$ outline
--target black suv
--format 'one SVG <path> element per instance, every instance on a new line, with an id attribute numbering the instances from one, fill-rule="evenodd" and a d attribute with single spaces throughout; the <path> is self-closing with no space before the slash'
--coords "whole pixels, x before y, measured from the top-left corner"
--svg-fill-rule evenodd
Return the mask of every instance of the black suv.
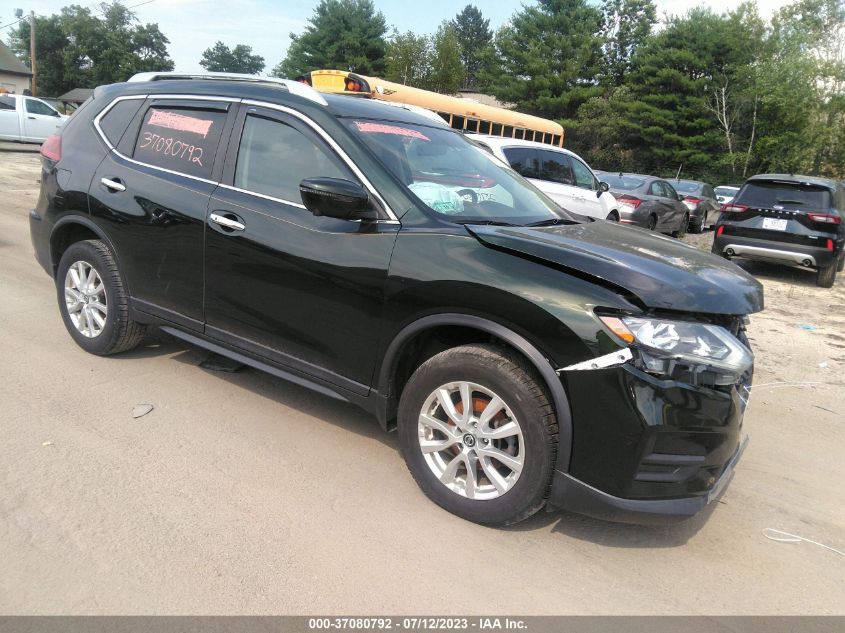
<path id="1" fill-rule="evenodd" d="M 670 239 L 613 223 L 569 215 L 511 170 L 444 125 L 415 111 L 367 99 L 321 94 L 302 84 L 283 80 L 249 81 L 161 74 L 136 77 L 126 83 L 97 88 L 60 134 L 44 143 L 41 193 L 30 223 L 37 260 L 56 282 L 60 313 L 71 336 L 85 350 L 102 356 L 132 349 L 151 328 L 372 411 L 385 430 L 397 430 L 408 467 L 424 492 L 443 508 L 476 522 L 501 525 L 522 520 L 544 507 L 633 522 L 675 520 L 695 514 L 724 488 L 744 445 L 740 430 L 754 361 L 744 332 L 746 316 L 763 308 L 762 286 L 733 264 Z"/>
<path id="2" fill-rule="evenodd" d="M 841 183 L 833 180 L 798 175 L 764 174 L 750 177 L 731 202 L 723 206 L 721 215 L 716 225 L 712 252 L 728 258 L 738 257 L 771 262 L 796 265 L 817 270 L 817 285 L 828 288 L 832 286 L 837 272 L 842 271 L 845 260 L 845 226 L 841 223 L 845 212 L 845 189 Z"/>

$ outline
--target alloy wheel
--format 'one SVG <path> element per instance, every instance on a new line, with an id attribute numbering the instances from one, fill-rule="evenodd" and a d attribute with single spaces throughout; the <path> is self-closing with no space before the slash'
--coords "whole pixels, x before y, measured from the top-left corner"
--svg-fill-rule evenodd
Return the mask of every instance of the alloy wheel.
<path id="1" fill-rule="evenodd" d="M 108 313 L 108 302 L 103 281 L 95 268 L 86 261 L 78 260 L 69 267 L 65 276 L 64 291 L 66 309 L 72 323 L 81 334 L 88 338 L 95 338 L 101 334 L 106 324 Z"/>
<path id="2" fill-rule="evenodd" d="M 511 490 L 519 478 L 524 466 L 525 447 L 520 424 L 505 402 L 491 390 L 479 384 L 462 381 L 444 384 L 433 391 L 425 401 L 419 415 L 418 428 L 419 447 L 430 470 L 443 485 L 456 494 L 474 500 L 497 499 Z"/>

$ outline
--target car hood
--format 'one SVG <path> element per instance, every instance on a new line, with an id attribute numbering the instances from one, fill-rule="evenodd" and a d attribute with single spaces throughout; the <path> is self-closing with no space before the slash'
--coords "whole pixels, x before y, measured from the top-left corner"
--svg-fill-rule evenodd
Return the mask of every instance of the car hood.
<path id="1" fill-rule="evenodd" d="M 702 313 L 741 315 L 757 312 L 763 309 L 763 289 L 761 284 L 743 270 L 726 260 L 673 239 L 636 228 L 603 221 L 547 227 L 512 227 L 488 225 L 468 225 L 467 229 L 487 246 L 525 255 L 595 278 L 624 289 L 638 297 L 642 304 L 650 308 Z"/>

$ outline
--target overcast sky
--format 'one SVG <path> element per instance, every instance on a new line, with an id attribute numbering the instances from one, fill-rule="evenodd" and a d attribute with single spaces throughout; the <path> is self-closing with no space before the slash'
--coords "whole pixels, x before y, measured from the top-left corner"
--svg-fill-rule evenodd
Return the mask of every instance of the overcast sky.
<path id="1" fill-rule="evenodd" d="M 265 57 L 267 73 L 284 57 L 289 41 L 289 33 L 302 31 L 318 0 L 237 0 L 226 2 L 219 0 L 153 0 L 133 9 L 142 23 L 158 23 L 161 30 L 170 40 L 169 50 L 178 70 L 187 71 L 203 70 L 199 65 L 203 51 L 220 39 L 230 47 L 240 43 L 251 45 L 254 52 Z M 376 8 L 383 12 L 389 26 L 424 34 L 433 32 L 442 20 L 451 18 L 469 1 L 465 0 L 428 0 L 424 2 L 404 0 L 375 0 Z M 33 10 L 40 15 L 48 15 L 69 4 L 96 7 L 99 3 L 82 0 L 55 1 L 39 0 L 0 0 L 0 26 L 14 21 L 14 9 Z M 531 4 L 530 0 L 475 0 L 475 4 L 495 29 L 502 25 L 523 4 Z M 682 13 L 697 5 L 707 5 L 719 11 L 738 6 L 740 0 L 657 0 L 659 14 Z M 788 0 L 758 0 L 761 15 L 768 16 L 779 7 L 789 4 Z M 10 29 L 0 29 L 0 38 L 7 42 Z M 127 6 L 139 5 L 145 0 L 125 0 Z"/>

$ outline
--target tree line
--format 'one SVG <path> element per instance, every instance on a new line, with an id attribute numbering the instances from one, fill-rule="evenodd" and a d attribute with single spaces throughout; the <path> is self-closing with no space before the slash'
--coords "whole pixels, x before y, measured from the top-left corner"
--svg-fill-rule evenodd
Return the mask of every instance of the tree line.
<path id="1" fill-rule="evenodd" d="M 716 183 L 739 182 L 755 172 L 803 173 L 845 178 L 845 0 L 797 0 L 766 20 L 760 16 L 755 1 L 745 2 L 733 10 L 717 12 L 701 7 L 659 23 L 654 0 L 605 0 L 598 6 L 583 0 L 542 0 L 524 5 L 495 34 L 477 7 L 469 5 L 431 34 L 389 32 L 384 18 L 370 0 L 322 0 L 303 33 L 294 34 L 286 57 L 273 71 L 279 76 L 294 76 L 318 68 L 347 69 L 449 94 L 468 87 L 493 96 L 515 109 L 559 121 L 566 129 L 565 144 L 598 168 L 697 178 Z"/>
<path id="2" fill-rule="evenodd" d="M 540 0 L 523 6 L 495 33 L 477 6 L 469 5 L 428 35 L 391 29 L 371 0 L 320 0 L 302 33 L 293 33 L 286 56 L 270 73 L 290 78 L 318 68 L 344 69 L 453 95 L 461 88 L 487 93 L 518 110 L 561 121 L 566 131 L 565 145 L 585 157 L 596 168 L 696 177 L 715 183 L 736 182 L 758 172 L 806 173 L 845 178 L 845 0 L 797 0 L 764 20 L 753 0 L 723 13 L 700 7 L 659 22 L 654 0 L 603 0 L 599 6 L 585 0 Z M 173 69 L 167 50 L 168 41 L 155 24 L 139 25 L 134 15 L 117 1 L 101 5 L 99 12 L 73 5 L 55 15 L 37 18 L 40 92 L 57 95 L 69 89 L 123 80 L 136 71 Z M 203 53 L 201 65 L 211 71 L 261 73 L 266 62 L 246 45 L 230 47 L 219 41 Z M 28 63 L 29 27 L 22 22 L 10 39 L 13 50 Z"/>

